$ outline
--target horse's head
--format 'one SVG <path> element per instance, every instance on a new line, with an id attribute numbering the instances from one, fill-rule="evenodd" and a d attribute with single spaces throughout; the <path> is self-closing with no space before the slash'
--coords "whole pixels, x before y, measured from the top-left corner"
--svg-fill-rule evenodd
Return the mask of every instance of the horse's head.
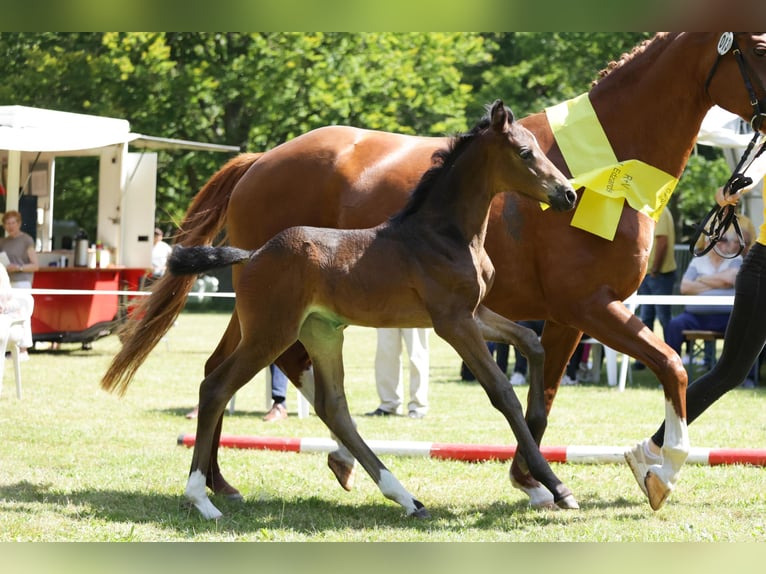
<path id="1" fill-rule="evenodd" d="M 492 104 L 489 115 L 490 121 L 489 129 L 500 144 L 494 148 L 500 153 L 497 164 L 499 168 L 497 174 L 503 180 L 497 182 L 500 189 L 518 192 L 548 204 L 557 211 L 565 211 L 573 208 L 578 197 L 568 180 L 545 155 L 533 134 L 514 120 L 513 112 L 499 99 Z"/>
<path id="2" fill-rule="evenodd" d="M 705 48 L 708 52 L 704 60 L 710 62 L 710 71 L 707 76 L 706 87 L 709 95 L 714 103 L 738 115 L 758 130 L 766 134 L 766 33 L 737 33 L 725 32 L 714 34 L 706 43 Z"/>

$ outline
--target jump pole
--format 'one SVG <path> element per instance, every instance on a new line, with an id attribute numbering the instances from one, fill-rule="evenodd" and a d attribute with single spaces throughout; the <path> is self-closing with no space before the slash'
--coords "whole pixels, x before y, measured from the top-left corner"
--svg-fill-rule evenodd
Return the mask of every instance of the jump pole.
<path id="1" fill-rule="evenodd" d="M 406 441 L 368 440 L 367 444 L 377 455 L 417 456 L 441 459 L 479 462 L 492 460 L 505 461 L 513 458 L 517 447 L 510 445 L 492 445 Z M 230 448 L 265 450 L 302 453 L 327 453 L 337 449 L 337 443 L 329 438 L 287 438 L 221 434 L 220 446 Z M 623 463 L 626 447 L 612 446 L 571 446 L 542 446 L 540 450 L 546 460 L 550 462 L 584 464 L 600 464 Z M 687 463 L 713 466 L 718 465 L 743 464 L 766 467 L 766 449 L 691 447 Z M 180 434 L 177 441 L 178 445 L 192 447 L 195 443 L 195 436 L 191 434 Z"/>

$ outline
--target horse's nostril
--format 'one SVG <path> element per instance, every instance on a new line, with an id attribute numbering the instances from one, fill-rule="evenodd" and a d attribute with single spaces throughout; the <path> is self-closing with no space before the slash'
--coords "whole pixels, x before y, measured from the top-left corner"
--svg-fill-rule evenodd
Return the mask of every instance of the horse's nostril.
<path id="1" fill-rule="evenodd" d="M 572 189 L 568 189 L 565 194 L 567 201 L 573 204 L 575 203 L 577 199 L 577 195 L 575 191 Z"/>

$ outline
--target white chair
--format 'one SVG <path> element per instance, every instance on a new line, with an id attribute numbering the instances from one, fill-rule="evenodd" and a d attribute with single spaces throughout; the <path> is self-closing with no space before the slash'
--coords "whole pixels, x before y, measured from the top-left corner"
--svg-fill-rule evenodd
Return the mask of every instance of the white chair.
<path id="1" fill-rule="evenodd" d="M 14 298 L 18 300 L 20 305 L 20 318 L 13 319 L 8 315 L 0 313 L 0 348 L 2 360 L 0 364 L 0 397 L 2 393 L 5 364 L 5 352 L 10 351 L 14 367 L 17 398 L 22 399 L 20 352 L 19 346 L 23 343 L 25 332 L 25 322 L 31 317 L 34 305 L 33 297 L 27 293 L 14 293 Z"/>
<path id="2" fill-rule="evenodd" d="M 591 352 L 593 368 L 592 369 L 593 377 L 597 382 L 600 378 L 602 358 L 602 348 L 606 359 L 607 377 L 608 385 L 611 387 L 618 386 L 620 391 L 624 391 L 625 389 L 628 372 L 629 356 L 623 353 L 622 358 L 619 381 L 617 371 L 617 352 L 594 338 L 589 338 L 582 341 L 591 345 Z"/>

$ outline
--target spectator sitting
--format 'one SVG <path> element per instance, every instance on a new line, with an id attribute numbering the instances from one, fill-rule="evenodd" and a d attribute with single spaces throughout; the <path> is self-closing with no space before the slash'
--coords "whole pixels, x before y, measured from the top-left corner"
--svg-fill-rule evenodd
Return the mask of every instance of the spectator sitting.
<path id="1" fill-rule="evenodd" d="M 725 256 L 734 254 L 738 248 L 738 240 L 733 230 L 730 229 L 716 246 L 703 256 L 693 258 L 683 276 L 680 287 L 680 293 L 684 295 L 715 295 L 719 296 L 734 295 L 734 282 L 743 260 L 741 256 L 727 258 Z M 687 305 L 682 313 L 672 318 L 665 333 L 665 340 L 676 352 L 681 353 L 684 330 L 704 330 L 725 332 L 732 308 L 718 305 Z M 712 363 L 705 366 L 712 369 Z"/>

